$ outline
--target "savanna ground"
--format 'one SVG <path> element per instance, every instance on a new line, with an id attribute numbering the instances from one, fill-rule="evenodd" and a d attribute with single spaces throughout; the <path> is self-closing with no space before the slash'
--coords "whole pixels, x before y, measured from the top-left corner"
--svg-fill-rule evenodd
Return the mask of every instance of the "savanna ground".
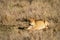
<path id="1" fill-rule="evenodd" d="M 0 40 L 60 40 L 60 0 L 0 0 Z M 37 20 L 41 19 L 49 21 L 50 25 L 49 24 L 49 29 L 44 30 L 34 31 L 31 33 L 30 34 L 27 30 L 23 29 L 18 28 L 20 27 L 23 28 L 24 27 L 28 27 L 29 22 L 24 20 L 24 19 L 28 19 L 29 18 L 33 18 Z"/>

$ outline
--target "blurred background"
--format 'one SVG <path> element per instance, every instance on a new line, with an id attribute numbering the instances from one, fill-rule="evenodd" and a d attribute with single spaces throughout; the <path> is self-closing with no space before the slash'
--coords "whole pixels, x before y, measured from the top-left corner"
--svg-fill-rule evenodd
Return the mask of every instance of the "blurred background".
<path id="1" fill-rule="evenodd" d="M 60 0 L 0 0 L 0 40 L 60 40 Z M 23 29 L 18 28 L 20 27 L 22 28 L 29 27 L 29 22 L 24 19 L 28 19 L 27 20 L 30 18 L 33 18 L 37 20 L 41 20 L 40 19 L 49 21 L 50 25 L 49 24 L 49 29 L 44 30 L 34 31 L 31 33 L 30 34 L 27 30 Z"/>

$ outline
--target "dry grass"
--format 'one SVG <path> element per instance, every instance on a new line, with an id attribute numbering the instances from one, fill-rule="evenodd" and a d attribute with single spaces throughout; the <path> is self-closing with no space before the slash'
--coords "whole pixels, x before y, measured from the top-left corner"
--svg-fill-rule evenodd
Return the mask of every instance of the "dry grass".
<path id="1" fill-rule="evenodd" d="M 60 40 L 60 0 L 0 0 L 0 25 L 1 23 L 0 28 L 0 40 Z M 30 33 L 26 30 L 22 30 L 17 27 L 28 27 L 28 23 L 30 22 L 24 20 L 24 19 L 28 19 L 29 18 L 33 18 L 37 20 L 41 19 L 46 20 L 50 22 L 49 29 L 37 31 L 35 31 L 31 33 Z"/>

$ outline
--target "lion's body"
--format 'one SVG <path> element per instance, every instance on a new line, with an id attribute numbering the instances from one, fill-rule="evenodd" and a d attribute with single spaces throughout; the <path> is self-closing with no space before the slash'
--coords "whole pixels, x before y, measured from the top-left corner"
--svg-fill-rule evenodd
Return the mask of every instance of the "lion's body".
<path id="1" fill-rule="evenodd" d="M 33 20 L 35 19 L 30 19 L 30 24 L 32 25 L 28 27 L 28 30 L 40 30 L 45 28 L 49 28 L 47 26 L 50 24 L 46 21 L 40 21 L 42 20 L 37 21 Z"/>

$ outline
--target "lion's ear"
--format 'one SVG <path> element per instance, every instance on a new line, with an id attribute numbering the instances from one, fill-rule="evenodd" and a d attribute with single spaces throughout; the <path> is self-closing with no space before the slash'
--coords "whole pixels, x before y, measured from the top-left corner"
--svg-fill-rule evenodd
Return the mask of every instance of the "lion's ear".
<path id="1" fill-rule="evenodd" d="M 36 19 L 32 18 L 28 18 L 29 21 L 34 21 Z"/>

